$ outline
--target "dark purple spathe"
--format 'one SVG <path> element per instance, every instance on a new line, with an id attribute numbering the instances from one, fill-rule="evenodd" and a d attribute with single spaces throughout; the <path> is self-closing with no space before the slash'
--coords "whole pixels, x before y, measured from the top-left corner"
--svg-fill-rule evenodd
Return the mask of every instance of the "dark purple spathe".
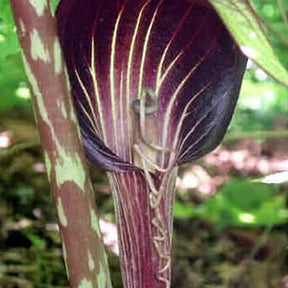
<path id="1" fill-rule="evenodd" d="M 175 152 L 174 165 L 194 160 L 211 151 L 220 143 L 230 122 L 238 96 L 245 67 L 246 59 L 236 45 L 215 11 L 202 1 L 189 2 L 182 0 L 138 0 L 117 1 L 113 0 L 61 0 L 57 13 L 58 30 L 64 52 L 72 85 L 73 95 L 79 118 L 84 145 L 91 161 L 104 169 L 112 171 L 124 171 L 138 170 L 134 160 L 133 147 L 135 140 L 135 112 L 132 107 L 135 100 L 142 97 L 143 90 L 148 88 L 154 91 L 160 104 L 153 117 L 153 126 L 156 132 L 152 141 Z M 157 165 L 165 167 L 165 153 L 159 151 L 156 158 Z"/>

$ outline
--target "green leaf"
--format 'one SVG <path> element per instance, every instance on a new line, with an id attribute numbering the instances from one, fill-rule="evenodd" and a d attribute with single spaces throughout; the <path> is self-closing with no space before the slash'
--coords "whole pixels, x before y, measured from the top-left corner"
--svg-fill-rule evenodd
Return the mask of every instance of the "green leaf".
<path id="1" fill-rule="evenodd" d="M 257 63 L 263 69 L 278 81 L 288 86 L 288 73 L 275 54 L 264 32 L 263 26 L 259 20 L 259 18 L 247 0 L 208 0 L 213 5 L 231 33 L 245 55 Z"/>
<path id="2" fill-rule="evenodd" d="M 17 36 L 13 17 L 9 1 L 0 0 L 0 65 L 4 62 L 9 55 L 11 55 L 16 54 L 20 52 L 20 48 Z"/>
<path id="3" fill-rule="evenodd" d="M 288 219 L 288 212 L 285 207 L 286 199 L 286 194 L 276 195 L 273 187 L 259 183 L 253 183 L 246 180 L 235 179 L 223 186 L 215 196 L 209 199 L 201 205 L 187 204 L 176 202 L 175 207 L 175 217 L 182 219 L 200 217 L 208 220 L 215 224 L 218 228 L 231 227 L 259 227 L 274 224 L 286 223 Z"/>
<path id="4" fill-rule="evenodd" d="M 174 214 L 177 218 L 181 219 L 185 219 L 193 217 L 195 217 L 197 213 L 197 211 L 196 213 L 197 208 L 193 206 L 195 205 L 188 205 L 180 202 L 176 202 L 174 206 Z"/>
<path id="5" fill-rule="evenodd" d="M 273 190 L 269 186 L 259 183 L 256 184 L 248 181 L 239 180 L 235 179 L 230 182 L 226 185 L 219 191 L 227 201 L 229 206 L 233 205 L 241 210 L 246 212 L 246 213 L 254 211 L 260 207 L 264 203 L 271 200 L 273 194 Z"/>
<path id="6" fill-rule="evenodd" d="M 260 208 L 255 211 L 255 218 L 257 223 L 261 225 L 262 224 L 266 225 L 268 224 L 283 223 L 287 223 L 287 209 L 285 209 L 286 197 L 283 196 L 285 195 L 280 195 L 275 197 L 269 201 L 268 201 L 262 204 Z"/>
<path id="7" fill-rule="evenodd" d="M 53 10 L 55 11 L 58 5 L 60 0 L 52 0 L 51 3 Z"/>
<path id="8" fill-rule="evenodd" d="M 25 105 L 25 107 L 30 107 L 30 101 L 27 101 L 27 99 L 20 98 L 16 96 L 16 92 L 18 88 L 26 83 L 25 76 L 23 69 L 22 60 L 20 54 L 11 55 L 4 60 L 6 61 L 0 62 L 0 88 L 1 94 L 0 109 L 0 113 L 2 113 L 6 110 L 13 107 L 20 105 Z M 1 49 L 0 52 L 1 54 Z"/>

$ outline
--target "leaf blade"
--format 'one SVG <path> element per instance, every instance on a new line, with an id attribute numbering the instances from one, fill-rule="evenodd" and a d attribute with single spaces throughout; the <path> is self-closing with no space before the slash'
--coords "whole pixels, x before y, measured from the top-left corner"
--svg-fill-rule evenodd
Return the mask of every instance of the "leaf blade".
<path id="1" fill-rule="evenodd" d="M 252 7 L 247 0 L 209 0 L 212 6 L 213 6 L 220 16 L 242 51 L 245 55 L 256 63 L 264 70 L 274 78 L 286 86 L 288 86 L 288 72 L 280 62 L 273 50 L 266 36 L 261 23 Z"/>

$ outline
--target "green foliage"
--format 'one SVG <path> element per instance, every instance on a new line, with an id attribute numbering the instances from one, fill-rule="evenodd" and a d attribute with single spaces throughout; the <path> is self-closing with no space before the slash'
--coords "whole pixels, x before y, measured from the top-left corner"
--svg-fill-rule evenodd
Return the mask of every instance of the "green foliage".
<path id="1" fill-rule="evenodd" d="M 30 108 L 30 102 L 28 101 L 30 94 L 28 90 L 21 57 L 20 48 L 16 32 L 16 29 L 10 5 L 8 0 L 0 0 L 0 89 L 1 93 L 0 112 L 13 107 L 19 107 L 19 105 Z M 53 0 L 51 3 L 54 10 L 55 10 L 60 0 Z"/>
<path id="2" fill-rule="evenodd" d="M 243 52 L 247 56 L 258 64 L 266 71 L 282 83 L 288 86 L 288 73 L 276 56 L 271 46 L 259 21 L 258 16 L 253 11 L 250 6 L 246 1 L 232 0 L 210 0 L 211 3 L 217 11 L 237 42 Z"/>
<path id="3" fill-rule="evenodd" d="M 54 11 L 55 11 L 57 7 L 59 2 L 61 1 L 59 0 L 52 0 L 51 3 Z"/>
<path id="4" fill-rule="evenodd" d="M 287 222 L 288 216 L 288 212 L 285 208 L 286 199 L 286 195 L 277 195 L 273 188 L 270 186 L 258 183 L 254 183 L 244 180 L 233 180 L 225 186 L 213 197 L 209 199 L 200 206 L 183 204 L 177 202 L 175 206 L 175 216 L 179 218 L 201 217 L 210 221 L 220 228 L 223 228 L 228 226 L 245 227 L 263 226 L 267 225 L 284 223 Z"/>
<path id="5" fill-rule="evenodd" d="M 0 55 L 0 73 L 4 71 L 2 66 L 1 63 L 3 64 L 8 56 L 16 54 L 20 52 L 17 35 L 16 35 L 15 31 L 15 27 L 13 17 L 9 3 L 9 1 L 5 0 L 0 0 Z"/>
<path id="6" fill-rule="evenodd" d="M 287 31 L 288 27 L 283 18 L 284 15 L 288 16 L 288 6 L 286 0 L 277 0 L 273 1 L 269 0 L 253 0 L 252 3 L 253 7 L 261 18 L 264 23 L 267 27 L 265 30 L 269 40 L 273 46 L 275 52 L 283 65 L 288 69 L 288 51 L 287 47 L 288 47 Z M 282 7 L 279 7 L 279 3 L 282 3 Z"/>
<path id="7" fill-rule="evenodd" d="M 235 115 L 231 127 L 231 131 L 237 135 L 237 132 L 250 131 L 273 130 L 276 124 L 287 118 L 288 108 L 287 88 L 272 79 L 253 63 L 249 63 L 245 79 L 243 83 L 241 95 L 237 106 Z M 288 28 L 283 18 L 283 14 L 288 15 L 288 6 L 285 0 L 276 1 L 266 0 L 250 0 L 251 3 L 266 27 L 264 31 L 272 46 L 274 51 L 284 67 L 288 68 L 288 41 L 287 36 Z M 284 3 L 283 7 L 279 7 L 279 2 Z"/>
<path id="8" fill-rule="evenodd" d="M 285 119 L 288 112 L 287 88 L 277 82 L 276 82 L 263 73 L 263 71 L 254 65 L 247 70 L 246 76 L 242 86 L 241 94 L 238 103 L 233 120 L 230 126 L 230 131 L 237 135 L 237 132 L 250 131 L 273 130 L 275 126 L 281 119 Z M 261 74 L 262 80 L 258 74 Z"/>
<path id="9" fill-rule="evenodd" d="M 9 1 L 5 0 L 0 0 L 0 89 L 1 93 L 0 110 L 1 111 L 8 108 L 22 104 L 26 102 L 25 100 L 20 98 L 16 96 L 17 89 L 21 87 L 21 85 L 25 85 L 25 77 L 20 54 L 20 49 L 14 23 L 13 17 L 9 3 Z"/>

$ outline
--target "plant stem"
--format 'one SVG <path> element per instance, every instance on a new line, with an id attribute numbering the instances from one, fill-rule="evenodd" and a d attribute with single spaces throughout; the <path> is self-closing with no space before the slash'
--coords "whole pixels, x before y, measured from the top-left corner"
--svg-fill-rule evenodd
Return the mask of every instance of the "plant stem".
<path id="1" fill-rule="evenodd" d="M 173 208 L 175 192 L 175 185 L 177 173 L 177 168 L 164 173 L 150 174 L 154 185 L 157 191 L 152 192 L 151 186 L 145 174 L 141 172 L 123 173 L 109 173 L 108 176 L 112 190 L 116 213 L 118 226 L 118 237 L 119 241 L 121 266 L 125 288 L 169 288 L 171 281 L 171 244 L 172 236 Z"/>
<path id="2" fill-rule="evenodd" d="M 11 4 L 23 53 L 23 59 L 25 70 L 33 92 L 33 101 L 35 116 L 40 134 L 44 151 L 47 172 L 57 213 L 59 226 L 63 244 L 63 252 L 71 288 L 82 288 L 86 287 L 93 288 L 111 288 L 110 277 L 104 248 L 102 243 L 96 211 L 95 201 L 90 178 L 87 170 L 76 117 L 73 108 L 66 73 L 66 68 L 63 59 L 56 31 L 55 19 L 52 15 L 48 0 L 11 0 Z"/>

